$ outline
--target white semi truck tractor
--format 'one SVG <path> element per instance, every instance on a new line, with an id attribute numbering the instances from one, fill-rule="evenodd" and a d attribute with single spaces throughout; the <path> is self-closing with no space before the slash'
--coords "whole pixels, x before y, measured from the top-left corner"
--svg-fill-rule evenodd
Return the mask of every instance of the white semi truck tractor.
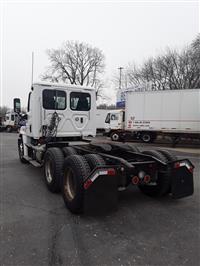
<path id="1" fill-rule="evenodd" d="M 128 90 L 124 92 L 125 108 L 113 111 L 108 114 L 105 122 L 107 135 L 114 141 L 129 139 L 137 139 L 147 143 L 152 142 L 156 139 L 158 135 L 171 137 L 175 145 L 181 138 L 200 139 L 200 89 L 188 89 L 186 90 L 177 90 L 155 91 L 150 91 L 136 92 L 132 90 Z"/>
<path id="2" fill-rule="evenodd" d="M 179 160 L 172 154 L 165 150 L 150 150 L 141 152 L 136 146 L 132 146 L 124 143 L 104 142 L 91 141 L 87 137 L 93 138 L 96 133 L 95 118 L 96 120 L 96 101 L 95 90 L 91 88 L 79 86 L 43 83 L 34 83 L 28 97 L 28 114 L 26 126 L 22 126 L 20 130 L 18 141 L 19 158 L 22 163 L 27 163 L 31 164 L 35 167 L 40 167 L 44 169 L 44 178 L 47 188 L 53 193 L 61 191 L 65 203 L 68 209 L 74 213 L 80 213 L 87 210 L 88 206 L 92 206 L 97 209 L 104 202 L 104 206 L 110 205 L 115 206 L 118 198 L 118 190 L 126 189 L 131 184 L 138 187 L 144 193 L 152 197 L 157 197 L 170 194 L 174 198 L 182 198 L 193 194 L 193 171 L 194 167 L 188 159 Z"/>

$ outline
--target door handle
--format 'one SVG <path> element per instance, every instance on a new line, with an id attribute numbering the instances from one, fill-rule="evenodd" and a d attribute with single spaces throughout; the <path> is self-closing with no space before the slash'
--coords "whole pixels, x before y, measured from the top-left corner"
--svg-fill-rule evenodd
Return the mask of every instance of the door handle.
<path id="1" fill-rule="evenodd" d="M 80 120 L 81 123 L 83 123 L 83 117 L 81 117 Z"/>

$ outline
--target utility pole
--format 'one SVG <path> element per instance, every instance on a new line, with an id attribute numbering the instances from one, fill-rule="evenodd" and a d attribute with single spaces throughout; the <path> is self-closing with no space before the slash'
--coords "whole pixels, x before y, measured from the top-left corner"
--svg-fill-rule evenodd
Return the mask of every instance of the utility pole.
<path id="1" fill-rule="evenodd" d="M 119 75 L 120 73 L 119 80 L 119 89 L 121 89 L 122 81 L 122 73 L 123 67 L 119 67 L 118 70 L 119 68 Z"/>

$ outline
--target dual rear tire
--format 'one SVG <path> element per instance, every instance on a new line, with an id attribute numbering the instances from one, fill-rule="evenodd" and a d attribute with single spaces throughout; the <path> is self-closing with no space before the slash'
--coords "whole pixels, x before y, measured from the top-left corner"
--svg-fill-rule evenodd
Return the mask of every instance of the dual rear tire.
<path id="1" fill-rule="evenodd" d="M 76 213 L 77 214 L 82 212 L 83 210 L 84 198 L 84 183 L 90 174 L 93 169 L 99 166 L 105 165 L 105 163 L 102 157 L 96 154 L 88 154 L 84 156 L 78 155 L 72 155 L 67 157 L 64 163 L 64 172 L 62 188 L 62 193 L 64 201 L 66 206 L 72 213 Z"/>
<path id="2" fill-rule="evenodd" d="M 44 170 L 45 182 L 48 188 L 51 192 L 56 193 L 61 190 L 64 201 L 67 208 L 73 213 L 80 213 L 83 211 L 84 199 L 84 183 L 87 178 L 90 174 L 93 169 L 99 166 L 105 165 L 103 158 L 97 154 L 88 154 L 84 156 L 78 155 L 76 151 L 73 147 L 67 147 L 62 150 L 56 147 L 48 149 L 45 154 L 44 161 Z"/>
<path id="3" fill-rule="evenodd" d="M 164 196 L 170 193 L 171 189 L 171 179 L 170 172 L 168 168 L 164 169 L 163 169 L 157 172 L 157 178 L 155 182 L 143 185 L 140 185 L 138 186 L 141 191 L 145 194 L 152 197 L 159 197 Z M 166 150 L 151 150 L 147 151 L 142 152 L 147 155 L 149 155 L 161 161 L 162 162 L 167 163 L 171 161 L 177 160 L 176 156 L 175 156 L 168 151 Z"/>

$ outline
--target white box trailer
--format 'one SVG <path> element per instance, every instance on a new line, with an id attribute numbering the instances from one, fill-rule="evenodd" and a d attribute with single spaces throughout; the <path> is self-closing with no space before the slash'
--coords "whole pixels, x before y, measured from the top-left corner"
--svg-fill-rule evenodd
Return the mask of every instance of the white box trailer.
<path id="1" fill-rule="evenodd" d="M 177 90 L 155 91 L 146 91 L 142 92 L 128 91 L 126 92 L 125 119 L 124 127 L 118 129 L 118 138 L 132 135 L 137 138 L 141 138 L 145 142 L 151 142 L 160 134 L 170 135 L 176 141 L 182 137 L 191 137 L 200 138 L 200 89 L 191 89 L 187 90 Z M 115 131 L 115 141 L 117 137 Z"/>

